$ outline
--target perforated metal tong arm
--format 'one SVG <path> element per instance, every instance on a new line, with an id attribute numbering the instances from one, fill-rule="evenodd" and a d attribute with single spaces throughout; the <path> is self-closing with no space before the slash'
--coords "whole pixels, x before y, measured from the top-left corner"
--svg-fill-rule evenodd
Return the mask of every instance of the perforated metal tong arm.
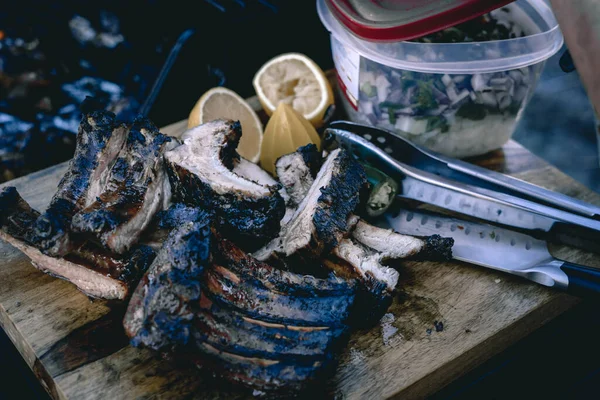
<path id="1" fill-rule="evenodd" d="M 441 176 L 395 159 L 391 154 L 397 154 L 402 149 L 393 149 L 394 143 L 387 140 L 383 141 L 387 147 L 383 150 L 372 142 L 350 131 L 338 129 L 336 125 L 325 130 L 325 144 L 326 148 L 339 147 L 347 149 L 354 157 L 379 169 L 398 182 L 400 188 L 398 196 L 405 199 L 415 200 L 482 220 L 523 230 L 534 236 L 542 236 L 546 239 L 558 241 L 600 253 L 600 221 L 558 208 L 502 192 Z"/>
<path id="2" fill-rule="evenodd" d="M 390 131 L 345 121 L 337 121 L 330 124 L 330 129 L 334 130 L 351 132 L 365 139 L 397 160 L 413 167 L 450 179 L 467 184 L 518 197 L 590 218 L 600 220 L 600 207 L 582 201 L 541 187 L 510 176 L 480 167 L 461 160 L 451 158 L 434 152 L 412 143 Z"/>

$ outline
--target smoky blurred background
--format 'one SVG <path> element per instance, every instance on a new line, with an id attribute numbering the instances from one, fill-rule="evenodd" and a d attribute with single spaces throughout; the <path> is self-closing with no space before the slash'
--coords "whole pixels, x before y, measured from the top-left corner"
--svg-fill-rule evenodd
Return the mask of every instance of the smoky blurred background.
<path id="1" fill-rule="evenodd" d="M 69 159 L 73 153 L 75 136 L 81 114 L 78 106 L 86 96 L 92 96 L 121 119 L 128 120 L 139 112 L 178 38 L 189 28 L 194 32 L 182 45 L 177 57 L 169 68 L 159 93 L 148 115 L 159 127 L 185 118 L 200 95 L 213 86 L 224 85 L 245 97 L 253 95 L 251 81 L 254 74 L 265 61 L 278 54 L 291 51 L 303 52 L 325 68 L 332 68 L 328 35 L 320 24 L 312 2 L 294 2 L 279 0 L 207 0 L 189 4 L 155 0 L 143 1 L 39 1 L 25 0 L 0 8 L 0 183 Z"/>

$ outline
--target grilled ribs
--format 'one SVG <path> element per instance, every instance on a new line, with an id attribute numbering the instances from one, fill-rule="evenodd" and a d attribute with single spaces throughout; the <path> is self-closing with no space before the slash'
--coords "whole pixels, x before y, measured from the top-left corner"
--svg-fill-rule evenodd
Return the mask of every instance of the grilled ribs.
<path id="1" fill-rule="evenodd" d="M 129 253 L 121 257 L 108 253 L 96 248 L 85 245 L 73 251 L 63 258 L 54 258 L 43 253 L 35 246 L 27 241 L 26 236 L 31 225 L 39 217 L 39 213 L 31 208 L 27 202 L 23 200 L 14 187 L 6 187 L 0 193 L 0 238 L 4 240 L 27 255 L 35 267 L 46 273 L 73 283 L 80 290 L 88 296 L 99 298 L 123 300 L 129 296 L 131 287 L 136 284 L 154 258 L 154 251 L 146 246 L 138 246 Z"/>
<path id="2" fill-rule="evenodd" d="M 303 199 L 289 222 L 283 226 L 278 237 L 272 240 L 269 244 L 255 252 L 254 256 L 260 260 L 267 260 L 273 256 L 288 257 L 295 255 L 308 260 L 318 258 L 322 254 L 332 250 L 348 234 L 352 227 L 348 222 L 348 218 L 354 211 L 359 202 L 361 193 L 366 184 L 366 175 L 364 169 L 344 149 L 338 149 L 331 152 L 324 162 L 307 194 Z"/>
<path id="3" fill-rule="evenodd" d="M 175 200 L 194 206 L 198 206 L 208 210 L 214 210 L 216 222 L 225 236 L 236 240 L 247 249 L 256 249 L 279 233 L 280 222 L 285 212 L 284 200 L 278 192 L 278 187 L 259 184 L 234 173 L 233 169 L 240 156 L 235 151 L 242 133 L 240 123 L 227 120 L 216 120 L 191 129 L 184 133 L 182 145 L 166 153 L 167 166 Z"/>
<path id="4" fill-rule="evenodd" d="M 288 206 L 293 207 L 298 206 L 302 201 L 308 192 L 314 181 L 322 165 L 322 156 L 315 144 L 309 144 L 299 148 L 296 152 L 285 155 L 279 158 L 275 163 L 277 176 L 289 196 Z"/>
<path id="5" fill-rule="evenodd" d="M 134 346 L 143 346 L 158 351 L 175 352 L 189 343 L 192 333 L 192 325 L 194 318 L 194 307 L 200 298 L 200 284 L 202 272 L 209 266 L 211 254 L 210 216 L 206 212 L 198 221 L 185 223 L 171 231 L 154 261 L 138 285 L 130 301 L 124 320 L 124 327 Z"/>
<path id="6" fill-rule="evenodd" d="M 455 241 L 451 238 L 443 238 L 438 235 L 434 235 L 427 237 L 417 237 L 400 234 L 388 229 L 379 228 L 360 220 L 351 234 L 355 240 L 375 251 L 379 252 L 382 259 L 401 259 L 406 258 L 436 261 L 446 261 L 452 259 L 452 247 Z"/>
<path id="7" fill-rule="evenodd" d="M 232 242 L 222 237 L 214 227 L 211 235 L 208 228 L 210 218 L 205 214 L 202 222 L 188 222 L 173 230 L 152 265 L 134 293 L 124 320 L 126 331 L 133 345 L 146 347 L 190 360 L 201 366 L 210 366 L 211 372 L 231 381 L 257 390 L 300 389 L 311 380 L 322 376 L 334 362 L 334 353 L 342 344 L 348 330 L 346 323 L 355 295 L 355 281 L 332 277 L 325 280 L 280 270 L 254 259 Z M 196 216 L 189 208 L 179 206 L 163 214 L 167 225 L 181 214 Z"/>
<path id="8" fill-rule="evenodd" d="M 174 147 L 175 141 L 159 132 L 157 128 L 146 118 L 138 117 L 130 128 L 125 145 L 110 172 L 105 189 L 98 195 L 96 200 L 73 216 L 71 226 L 73 231 L 104 246 L 111 251 L 121 254 L 127 251 L 133 245 L 158 211 L 166 207 L 171 197 L 171 189 L 163 163 L 163 150 Z"/>
<path id="9" fill-rule="evenodd" d="M 76 244 L 71 242 L 70 227 L 71 219 L 75 213 L 92 203 L 101 192 L 106 182 L 108 173 L 125 142 L 127 129 L 124 125 L 117 125 L 114 114 L 106 111 L 95 111 L 83 116 L 77 137 L 75 153 L 67 171 L 59 183 L 58 189 L 45 212 L 33 223 L 28 235 L 28 241 L 46 254 L 54 256 L 66 255 Z"/>

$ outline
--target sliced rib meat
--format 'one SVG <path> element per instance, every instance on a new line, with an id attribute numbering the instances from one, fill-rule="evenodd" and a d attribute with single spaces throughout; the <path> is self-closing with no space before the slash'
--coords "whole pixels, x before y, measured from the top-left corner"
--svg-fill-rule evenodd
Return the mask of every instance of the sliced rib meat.
<path id="1" fill-rule="evenodd" d="M 398 234 L 390 230 L 373 226 L 353 215 L 357 221 L 351 237 L 342 240 L 332 253 L 337 260 L 330 257 L 325 263 L 327 267 L 341 277 L 358 279 L 362 284 L 362 289 L 357 294 L 356 309 L 355 314 L 358 318 L 353 319 L 353 325 L 366 326 L 379 320 L 387 310 L 393 299 L 393 293 L 398 282 L 399 275 L 396 270 L 383 264 L 384 260 L 399 259 L 412 259 L 419 258 L 433 260 L 447 260 L 451 258 L 451 249 L 454 242 L 452 238 L 442 238 L 438 235 L 425 238 L 421 238 Z"/>
<path id="2" fill-rule="evenodd" d="M 382 254 L 371 250 L 357 243 L 351 239 L 343 239 L 334 250 L 332 254 L 349 263 L 367 286 L 371 288 L 389 293 L 393 292 L 398 282 L 398 273 L 395 269 L 387 267 L 381 264 L 383 258 Z"/>
<path id="3" fill-rule="evenodd" d="M 382 254 L 371 250 L 349 238 L 342 240 L 331 254 L 339 258 L 338 262 L 329 263 L 325 264 L 339 275 L 358 279 L 362 284 L 357 294 L 356 307 L 352 324 L 365 326 L 380 319 L 392 303 L 394 291 L 398 282 L 399 274 L 395 269 L 386 266 L 381 263 L 383 258 Z"/>
<path id="4" fill-rule="evenodd" d="M 158 251 L 160 250 L 171 231 L 176 228 L 188 222 L 195 222 L 202 221 L 206 216 L 207 212 L 197 207 L 193 207 L 180 203 L 175 203 L 170 205 L 167 209 L 158 212 L 149 226 L 140 238 L 140 243 L 146 244 Z"/>
<path id="5" fill-rule="evenodd" d="M 221 238 L 214 228 L 209 236 L 208 221 L 204 223 L 188 222 L 172 231 L 149 271 L 141 281 L 130 302 L 124 321 L 126 332 L 135 346 L 143 346 L 162 352 L 171 352 L 174 356 L 193 361 L 201 366 L 210 366 L 212 373 L 234 383 L 260 390 L 287 390 L 298 389 L 329 371 L 334 359 L 334 352 L 342 346 L 348 329 L 344 323 L 352 306 L 355 293 L 355 281 L 332 277 L 325 280 L 278 270 L 254 259 L 229 240 Z M 164 216 L 167 227 L 191 211 L 180 206 L 168 212 L 174 218 Z"/>
<path id="6" fill-rule="evenodd" d="M 125 331 L 134 346 L 143 346 L 158 351 L 174 351 L 187 345 L 191 337 L 194 314 L 193 305 L 199 300 L 201 275 L 210 262 L 210 243 L 211 239 L 210 226 L 210 217 L 206 214 L 196 222 L 187 222 L 172 231 L 147 272 L 141 280 L 130 301 L 124 320 Z"/>
<path id="7" fill-rule="evenodd" d="M 215 265 L 207 270 L 203 285 L 207 295 L 225 306 L 234 308 L 243 312 L 249 317 L 278 323 L 301 325 L 335 326 L 346 320 L 354 299 L 355 281 L 336 278 L 319 279 L 312 276 L 296 274 L 278 269 L 257 260 L 226 239 L 216 240 Z"/>
<path id="8" fill-rule="evenodd" d="M 427 260 L 450 260 L 452 257 L 452 247 L 455 241 L 451 238 L 443 238 L 438 235 L 434 235 L 422 238 L 400 234 L 388 229 L 379 228 L 369 224 L 363 220 L 360 220 L 353 231 L 352 236 L 355 240 L 375 251 L 379 252 L 382 259 L 390 259 L 417 258 Z"/>
<path id="9" fill-rule="evenodd" d="M 234 162 L 233 172 L 241 177 L 249 180 L 261 185 L 271 187 L 279 187 L 279 193 L 287 205 L 290 199 L 284 187 L 278 182 L 266 171 L 256 164 L 249 161 L 241 157 L 240 159 Z"/>
<path id="10" fill-rule="evenodd" d="M 197 345 L 197 350 L 201 354 L 197 357 L 189 357 L 202 369 L 210 372 L 210 374 L 219 376 L 234 384 L 265 392 L 281 394 L 284 398 L 297 397 L 298 393 L 312 383 L 322 383 L 333 370 L 334 362 L 331 358 L 313 359 L 302 360 L 297 358 L 283 357 L 273 359 L 242 356 L 211 345 L 200 340 Z"/>
<path id="11" fill-rule="evenodd" d="M 77 137 L 75 153 L 67 171 L 59 183 L 58 189 L 45 212 L 35 221 L 28 235 L 28 240 L 43 252 L 53 256 L 58 256 L 66 254 L 74 248 L 75 244 L 71 243 L 70 226 L 72 216 L 86 206 L 92 203 L 101 192 L 106 182 L 107 176 L 125 141 L 127 134 L 127 128 L 123 125 L 116 125 L 114 114 L 106 111 L 95 111 L 83 116 Z"/>
<path id="12" fill-rule="evenodd" d="M 315 144 L 309 144 L 299 148 L 296 152 L 285 155 L 279 158 L 276 162 L 276 171 L 278 179 L 284 187 L 290 199 L 287 203 L 290 208 L 300 204 L 308 192 L 314 181 L 322 165 L 322 156 Z"/>
<path id="13" fill-rule="evenodd" d="M 126 252 L 137 240 L 157 212 L 169 203 L 171 196 L 171 190 L 163 161 L 163 150 L 174 146 L 176 142 L 164 135 L 146 118 L 140 117 L 134 121 L 129 132 L 126 144 L 112 168 L 105 188 L 95 201 L 73 216 L 71 226 L 73 231 L 91 239 L 110 250 L 120 254 Z"/>
<path id="14" fill-rule="evenodd" d="M 254 253 L 255 257 L 261 260 L 266 260 L 274 256 L 289 257 L 296 254 L 304 258 L 314 259 L 336 247 L 340 240 L 347 236 L 351 227 L 348 223 L 348 218 L 354 211 L 359 201 L 360 195 L 366 183 L 366 175 L 364 169 L 344 149 L 336 149 L 327 157 L 308 192 L 298 207 L 291 219 L 282 229 L 278 237 L 271 241 L 268 245 Z"/>
<path id="15" fill-rule="evenodd" d="M 22 251 L 31 261 L 34 266 L 47 274 L 63 279 L 72 283 L 85 294 L 91 297 L 122 300 L 128 297 L 131 288 L 136 285 L 140 277 L 154 259 L 154 253 L 148 246 L 139 246 L 123 257 L 119 257 L 96 248 L 85 246 L 72 252 L 64 258 L 56 258 L 46 255 L 26 240 L 24 235 L 28 230 L 30 224 L 40 215 L 28 205 L 19 195 L 14 187 L 7 187 L 0 192 L 0 238 Z"/>
<path id="16" fill-rule="evenodd" d="M 243 313 L 233 309 L 220 307 L 206 296 L 202 296 L 196 322 L 196 338 L 210 345 L 227 349 L 233 353 L 244 356 L 251 357 L 322 357 L 329 355 L 339 343 L 338 339 L 348 331 L 345 325 L 331 326 L 301 326 L 269 322 L 249 317 Z"/>
<path id="17" fill-rule="evenodd" d="M 258 390 L 297 390 L 332 371 L 328 367 L 333 365 L 335 352 L 342 347 L 348 332 L 346 322 L 355 297 L 355 281 L 337 278 L 321 279 L 280 270 L 257 260 L 245 253 L 229 240 L 219 238 L 215 233 L 214 250 L 215 264 L 206 270 L 204 275 L 195 332 L 197 348 L 202 355 L 196 361 L 203 366 L 209 366 L 214 372 L 230 381 Z"/>
<path id="18" fill-rule="evenodd" d="M 279 233 L 281 219 L 285 212 L 285 203 L 278 191 L 278 187 L 259 184 L 243 177 L 232 171 L 239 157 L 235 150 L 242 134 L 240 123 L 227 120 L 216 120 L 188 130 L 183 136 L 183 145 L 166 153 L 165 157 L 168 165 L 169 175 L 175 200 L 210 210 L 214 210 L 217 224 L 223 234 L 235 240 L 247 249 L 256 249 Z"/>

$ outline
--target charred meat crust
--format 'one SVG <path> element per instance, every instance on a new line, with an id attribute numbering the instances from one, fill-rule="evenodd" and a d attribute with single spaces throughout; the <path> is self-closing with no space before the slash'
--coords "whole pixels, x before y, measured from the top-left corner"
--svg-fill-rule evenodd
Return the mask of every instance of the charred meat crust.
<path id="1" fill-rule="evenodd" d="M 15 187 L 10 186 L 3 188 L 0 192 L 0 229 L 17 239 L 24 240 L 30 226 L 41 215 L 36 210 L 32 209 L 28 203 L 22 198 Z"/>
<path id="2" fill-rule="evenodd" d="M 70 162 L 68 170 L 59 183 L 58 189 L 48 208 L 33 225 L 29 237 L 29 241 L 44 252 L 54 256 L 64 255 L 72 249 L 69 239 L 70 224 L 72 216 L 84 207 L 89 200 L 94 198 L 99 193 L 91 193 L 99 187 L 98 182 L 103 179 L 103 174 L 112 164 L 123 144 L 125 139 L 125 131 L 122 126 L 116 126 L 114 113 L 104 111 L 95 111 L 83 116 L 79 129 L 74 157 Z"/>
<path id="3" fill-rule="evenodd" d="M 197 366 L 225 379 L 229 382 L 242 387 L 274 393 L 278 392 L 287 396 L 293 396 L 293 392 L 297 393 L 311 383 L 319 382 L 333 371 L 335 361 L 330 359 L 313 360 L 302 362 L 295 359 L 280 359 L 274 360 L 262 358 L 240 356 L 199 341 L 197 347 L 200 355 L 190 358 Z"/>
<path id="4" fill-rule="evenodd" d="M 342 296 L 351 294 L 355 287 L 355 281 L 342 279 L 332 277 L 328 279 L 319 279 L 309 275 L 303 275 L 282 270 L 260 261 L 245 252 L 232 242 L 221 237 L 215 232 L 216 239 L 214 243 L 215 251 L 215 260 L 228 269 L 249 279 L 255 280 L 265 287 L 276 292 L 300 296 L 332 296 L 337 295 Z"/>
<path id="5" fill-rule="evenodd" d="M 197 168 L 211 168 L 215 165 L 201 165 L 202 159 L 206 162 L 219 162 L 227 168 L 228 177 L 246 185 L 245 189 L 228 188 L 218 191 L 212 186 L 216 183 L 210 179 L 219 179 L 212 176 L 200 177 L 189 169 L 191 167 L 178 158 L 185 154 L 186 146 L 193 146 L 194 137 L 191 132 L 187 138 L 184 134 L 184 144 L 179 148 L 165 154 L 169 179 L 173 190 L 173 196 L 175 201 L 209 210 L 214 210 L 216 223 L 223 235 L 242 244 L 245 250 L 256 249 L 279 233 L 280 221 L 285 213 L 285 202 L 279 193 L 277 187 L 263 186 L 230 172 L 239 156 L 235 150 L 241 134 L 240 124 L 232 121 L 215 121 L 213 132 L 199 132 L 198 140 L 202 140 L 208 135 L 220 135 L 212 145 L 218 145 L 219 160 L 205 161 L 209 157 L 200 158 Z M 212 129 L 208 123 L 203 129 Z M 257 189 L 257 193 L 249 191 Z"/>
<path id="6" fill-rule="evenodd" d="M 310 357 L 328 357 L 339 344 L 338 338 L 348 332 L 346 326 L 332 327 L 322 326 L 306 327 L 272 323 L 250 318 L 245 315 L 234 310 L 221 308 L 204 294 L 201 299 L 196 324 L 196 338 L 204 343 L 227 350 L 232 353 L 248 357 L 274 358 L 278 357 L 306 359 Z"/>
<path id="7" fill-rule="evenodd" d="M 422 238 L 425 242 L 425 248 L 420 252 L 411 258 L 414 260 L 437 261 L 447 261 L 452 259 L 452 248 L 454 244 L 454 239 L 449 237 L 442 237 L 436 234 L 431 236 L 423 237 Z"/>
<path id="8" fill-rule="evenodd" d="M 207 270 L 203 278 L 203 289 L 207 296 L 224 307 L 235 309 L 252 318 L 270 322 L 304 326 L 312 326 L 316 325 L 331 326 L 339 325 L 348 317 L 350 308 L 354 299 L 354 293 L 347 295 L 320 296 L 304 297 L 289 295 L 285 293 L 278 293 L 267 288 L 256 281 L 245 280 L 239 275 L 221 266 L 217 265 Z"/>
<path id="9" fill-rule="evenodd" d="M 156 212 L 163 206 L 165 196 L 170 197 L 170 191 L 165 194 L 164 185 L 167 178 L 164 171 L 162 150 L 166 143 L 172 141 L 169 137 L 159 133 L 158 129 L 146 118 L 138 117 L 131 126 L 125 147 L 111 170 L 106 190 L 89 206 L 74 215 L 71 225 L 73 231 L 82 234 L 113 251 L 120 253 L 127 251 L 147 226 Z"/>
<path id="10" fill-rule="evenodd" d="M 297 151 L 302 157 L 305 164 L 309 169 L 311 175 L 314 179 L 319 171 L 321 167 L 323 162 L 323 158 L 321 152 L 319 152 L 317 146 L 311 143 L 304 146 L 298 148 Z"/>
<path id="11" fill-rule="evenodd" d="M 355 281 L 332 278 L 324 280 L 283 271 L 256 260 L 241 250 L 234 244 L 214 233 L 213 252 L 215 263 L 205 271 L 202 283 L 202 293 L 195 324 L 196 351 L 200 353 L 194 360 L 199 366 L 211 368 L 212 372 L 230 382 L 254 389 L 269 391 L 297 391 L 333 372 L 336 351 L 343 346 L 349 330 L 345 322 L 354 301 Z"/>
<path id="12" fill-rule="evenodd" d="M 321 194 L 319 200 L 320 207 L 317 208 L 313 218 L 313 222 L 317 233 L 317 237 L 323 242 L 324 251 L 328 252 L 337 246 L 340 240 L 347 235 L 349 227 L 348 218 L 354 211 L 360 201 L 362 193 L 366 186 L 367 182 L 366 173 L 361 165 L 345 151 L 342 151 L 339 158 L 339 170 L 346 173 L 334 174 L 329 184 L 321 189 Z"/>
<path id="13" fill-rule="evenodd" d="M 162 210 L 156 214 L 155 221 L 153 224 L 157 229 L 172 229 L 178 227 L 187 222 L 193 222 L 200 221 L 206 217 L 207 212 L 197 207 L 193 207 L 180 203 L 176 203 L 171 205 L 168 209 Z"/>
<path id="14" fill-rule="evenodd" d="M 134 346 L 143 346 L 158 351 L 173 351 L 188 344 L 191 336 L 194 311 L 192 304 L 200 300 L 200 284 L 202 272 L 210 262 L 210 218 L 207 214 L 200 222 L 188 222 L 172 231 L 151 266 L 138 285 L 129 304 L 124 320 L 125 331 Z"/>
<path id="15" fill-rule="evenodd" d="M 214 241 L 215 265 L 207 269 L 203 280 L 204 290 L 209 297 L 224 307 L 238 310 L 251 318 L 278 323 L 306 326 L 316 325 L 323 326 L 339 326 L 348 316 L 350 308 L 354 301 L 355 281 L 336 278 L 322 279 L 281 270 L 259 261 L 244 252 L 231 242 L 224 239 Z"/>
<path id="16" fill-rule="evenodd" d="M 240 193 L 226 193 L 220 195 L 214 192 L 210 186 L 200 180 L 190 171 L 175 164 L 168 162 L 168 173 L 173 189 L 175 199 L 191 206 L 199 206 L 205 209 L 214 210 L 216 222 L 224 236 L 231 238 L 244 245 L 245 249 L 253 249 L 257 248 L 273 237 L 279 230 L 279 223 L 285 212 L 285 207 L 283 199 L 274 189 L 272 195 L 256 199 L 246 197 Z"/>
<path id="17" fill-rule="evenodd" d="M 136 284 L 140 277 L 145 271 L 153 260 L 155 253 L 146 246 L 138 246 L 125 256 L 121 257 L 91 246 L 87 245 L 73 251 L 63 258 L 56 258 L 43 254 L 37 248 L 26 241 L 25 236 L 29 226 L 38 217 L 39 213 L 31 208 L 27 202 L 22 199 L 14 187 L 7 187 L 0 192 L 0 237 L 26 254 L 31 260 L 35 267 L 50 275 L 72 282 L 83 292 L 88 296 L 115 299 L 124 299 L 129 295 L 131 286 Z M 77 281 L 73 280 L 76 275 Z"/>
<path id="18" fill-rule="evenodd" d="M 202 220 L 206 216 L 207 212 L 197 207 L 191 207 L 181 203 L 173 203 L 168 208 L 157 213 L 148 227 L 141 237 L 139 242 L 151 246 L 155 251 L 159 251 L 172 229 L 176 228 L 188 222 L 197 222 Z"/>

